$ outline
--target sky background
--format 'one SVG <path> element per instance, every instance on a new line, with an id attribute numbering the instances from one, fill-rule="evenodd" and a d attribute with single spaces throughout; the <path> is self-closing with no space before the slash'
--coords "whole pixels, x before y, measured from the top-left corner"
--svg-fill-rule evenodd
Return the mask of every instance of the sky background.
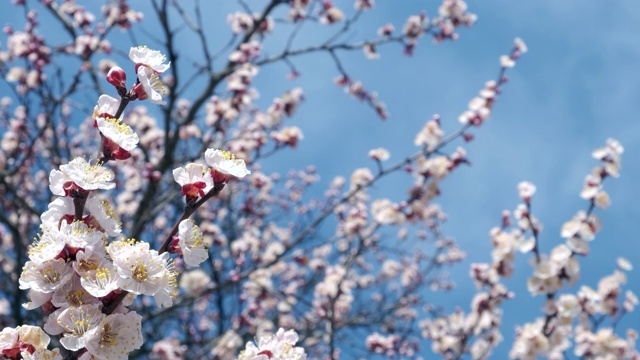
<path id="1" fill-rule="evenodd" d="M 444 130 L 453 131 L 459 127 L 457 119 L 487 80 L 496 78 L 499 57 L 511 49 L 514 37 L 522 37 L 530 50 L 508 74 L 510 80 L 496 104 L 491 119 L 479 129 L 472 130 L 477 140 L 465 145 L 472 166 L 459 169 L 441 185 L 443 195 L 437 200 L 450 218 L 444 228 L 468 254 L 468 258 L 450 271 L 459 288 L 452 293 L 434 297 L 434 303 L 446 301 L 467 310 L 475 289 L 467 274 L 470 263 L 491 261 L 489 230 L 499 224 L 502 209 L 513 210 L 519 202 L 515 185 L 526 179 L 538 186 L 533 202 L 534 215 L 544 224 L 540 246 L 544 253 L 563 241 L 559 234 L 561 225 L 589 205 L 578 196 L 585 176 L 599 163 L 590 157 L 593 150 L 604 145 L 608 136 L 618 139 L 625 148 L 621 178 L 606 181 L 605 190 L 611 195 L 612 207 L 596 211 L 604 223 L 588 257 L 581 259 L 582 274 L 579 283 L 597 287 L 598 280 L 615 270 L 617 257 L 623 255 L 637 266 L 629 275 L 628 288 L 640 294 L 638 271 L 640 267 L 640 211 L 638 185 L 640 181 L 640 78 L 640 3 L 633 0 L 606 1 L 552 0 L 522 1 L 489 0 L 469 2 L 469 9 L 479 17 L 472 29 L 461 29 L 459 41 L 435 45 L 427 36 L 421 39 L 413 57 L 404 56 L 397 43 L 380 48 L 381 59 L 369 62 L 360 51 L 340 55 L 351 78 L 361 80 L 367 89 L 375 90 L 386 104 L 391 117 L 382 123 L 370 108 L 347 95 L 332 82 L 338 74 L 329 56 L 317 55 L 293 59 L 302 76 L 294 81 L 285 80 L 289 69 L 280 63 L 262 68 L 254 83 L 262 95 L 258 103 L 266 108 L 275 97 L 296 86 L 303 87 L 306 99 L 289 125 L 299 126 L 306 136 L 294 154 L 283 154 L 265 163 L 265 170 L 282 171 L 314 164 L 323 180 L 316 190 L 319 195 L 335 175 L 348 177 L 355 168 L 375 165 L 367 157 L 368 150 L 381 146 L 391 150 L 390 164 L 416 151 L 412 139 L 434 112 L 441 115 Z M 524 282 L 531 272 L 527 256 L 519 255 L 513 280 L 506 283 L 517 297 L 504 305 L 503 341 L 494 358 L 504 358 L 510 349 L 514 326 L 540 317 L 543 298 L 531 298 Z M 390 21 L 399 30 L 408 16 L 425 9 L 429 16 L 437 11 L 436 1 L 378 0 L 376 10 L 366 13 L 346 39 L 374 39 L 376 28 Z M 211 28 L 213 49 L 228 41 L 227 14 L 236 8 L 235 1 L 213 0 L 206 11 Z M 376 185 L 373 194 L 399 200 L 404 199 L 408 176 L 394 176 Z M 294 44 L 301 47 L 324 40 L 328 33 L 319 34 L 311 30 L 302 32 Z M 283 46 L 285 29 L 266 41 L 267 52 L 274 53 Z M 186 36 L 183 54 L 197 58 L 197 40 Z M 114 47 L 125 49 L 132 45 L 128 36 L 115 33 Z M 628 315 L 622 326 L 640 328 L 640 313 Z M 0 24 L 9 23 L 16 13 L 4 5 L 0 17 Z M 142 25 L 152 33 L 158 27 L 150 14 Z M 353 1 L 334 1 L 350 14 Z M 265 1 L 246 1 L 258 11 Z"/>

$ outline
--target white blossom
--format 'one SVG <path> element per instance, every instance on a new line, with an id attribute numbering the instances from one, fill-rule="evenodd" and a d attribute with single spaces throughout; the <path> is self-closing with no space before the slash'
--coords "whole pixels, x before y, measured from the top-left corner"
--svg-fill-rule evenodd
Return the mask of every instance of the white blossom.
<path id="1" fill-rule="evenodd" d="M 115 187 L 114 178 L 114 172 L 100 165 L 102 164 L 92 165 L 83 158 L 77 157 L 69 163 L 60 166 L 60 170 L 52 170 L 49 177 L 50 189 L 53 194 L 61 196 L 69 196 L 70 186 L 74 184 L 81 189 L 87 191 L 95 190 L 99 189 L 108 190 Z"/>
<path id="2" fill-rule="evenodd" d="M 210 172 L 205 170 L 204 166 L 194 163 L 190 163 L 183 167 L 179 167 L 173 170 L 173 175 L 174 179 L 181 187 L 181 194 L 191 197 L 204 197 L 214 186 Z"/>
<path id="3" fill-rule="evenodd" d="M 163 98 L 167 93 L 165 86 L 160 79 L 156 73 L 152 70 L 146 67 L 140 67 L 138 70 L 138 78 L 143 91 L 138 90 L 137 92 L 139 97 L 142 99 L 149 99 L 149 101 L 155 104 L 164 105 L 165 103 Z"/>
<path id="4" fill-rule="evenodd" d="M 101 117 L 103 118 L 108 117 L 114 117 L 119 107 L 120 102 L 121 101 L 117 99 L 103 93 L 98 99 L 98 104 L 94 107 L 94 111 L 92 117 L 95 121 L 96 120 Z"/>
<path id="5" fill-rule="evenodd" d="M 443 132 L 437 120 L 431 120 L 426 123 L 424 127 L 416 136 L 414 143 L 417 146 L 421 146 L 425 147 L 427 151 L 431 151 L 435 149 L 441 143 Z"/>
<path id="6" fill-rule="evenodd" d="M 117 272 L 111 262 L 107 260 L 105 260 L 93 269 L 89 269 L 80 274 L 82 287 L 90 294 L 95 297 L 103 297 L 115 290 L 119 288 L 118 283 L 120 279 Z"/>
<path id="7" fill-rule="evenodd" d="M 376 222 L 387 225 L 390 224 L 398 224 L 404 221 L 405 217 L 403 213 L 399 209 L 397 205 L 387 199 L 378 199 L 372 203 L 371 207 L 371 211 L 372 215 Z"/>
<path id="8" fill-rule="evenodd" d="M 368 154 L 369 157 L 375 160 L 381 161 L 385 161 L 389 159 L 390 155 L 388 150 L 384 148 L 376 148 L 369 151 Z"/>
<path id="9" fill-rule="evenodd" d="M 75 211 L 75 207 L 73 203 L 73 199 L 69 197 L 58 197 L 51 202 L 48 206 L 48 210 L 42 213 L 40 217 L 41 221 L 41 227 L 43 228 L 52 227 L 50 228 L 59 227 L 61 223 L 65 218 L 69 218 L 73 219 L 73 216 Z"/>
<path id="10" fill-rule="evenodd" d="M 536 190 L 537 189 L 535 185 L 529 182 L 525 181 L 524 182 L 520 182 L 518 185 L 518 189 L 519 195 L 525 202 L 528 202 L 531 197 L 535 194 Z"/>
<path id="11" fill-rule="evenodd" d="M 154 295 L 160 290 L 161 285 L 159 281 L 164 274 L 164 265 L 168 257 L 168 253 L 159 255 L 157 251 L 149 249 L 149 244 L 145 242 L 117 241 L 110 244 L 107 250 L 113 260 L 115 268 L 119 277 L 118 282 L 118 286 L 123 289 L 135 294 Z"/>
<path id="12" fill-rule="evenodd" d="M 128 353 L 138 348 L 142 345 L 141 322 L 142 316 L 132 311 L 126 314 L 114 314 L 106 316 L 99 325 L 93 328 L 86 333 L 86 348 L 90 354 L 94 355 L 97 359 L 124 360 L 128 359 Z"/>
<path id="13" fill-rule="evenodd" d="M 90 225 L 98 230 L 106 232 L 110 236 L 118 236 L 121 232 L 121 225 L 122 225 L 114 211 L 106 201 L 99 201 L 96 197 L 90 196 L 85 203 L 85 208 L 90 212 L 91 216 Z"/>
<path id="14" fill-rule="evenodd" d="M 62 327 L 64 336 L 59 340 L 66 349 L 74 351 L 79 350 L 87 346 L 87 342 L 89 335 L 89 331 L 98 326 L 105 317 L 100 308 L 102 304 L 93 304 L 67 308 L 61 312 L 57 318 L 58 325 Z"/>
<path id="15" fill-rule="evenodd" d="M 608 175 L 615 177 L 619 177 L 619 171 L 621 167 L 621 155 L 624 151 L 624 149 L 620 143 L 616 139 L 608 138 L 607 142 L 605 147 L 597 149 L 593 152 L 592 156 L 596 159 L 603 161 L 604 165 L 604 169 Z"/>
<path id="16" fill-rule="evenodd" d="M 515 66 L 515 61 L 510 57 L 506 55 L 504 55 L 500 57 L 500 63 L 501 67 L 506 68 L 511 68 Z"/>
<path id="17" fill-rule="evenodd" d="M 235 155 L 231 154 L 230 152 L 216 149 L 207 149 L 205 153 L 205 159 L 208 165 L 212 167 L 214 170 L 226 175 L 230 175 L 237 178 L 242 178 L 251 173 L 247 168 L 244 160 L 235 158 Z"/>
<path id="18" fill-rule="evenodd" d="M 186 264 L 192 266 L 197 266 L 208 258 L 208 252 L 204 245 L 202 232 L 198 226 L 190 219 L 186 219 L 179 223 L 179 245 L 183 255 Z"/>
<path id="19" fill-rule="evenodd" d="M 526 53 L 528 50 L 528 48 L 525 42 L 520 38 L 515 38 L 514 41 L 514 45 L 517 51 L 518 51 L 522 54 Z"/>
<path id="20" fill-rule="evenodd" d="M 133 150 L 137 145 L 139 141 L 138 135 L 126 124 L 119 120 L 111 117 L 99 117 L 97 120 L 98 129 L 102 134 L 104 136 L 124 150 L 129 151 Z"/>
<path id="21" fill-rule="evenodd" d="M 69 281 L 55 291 L 51 299 L 51 303 L 55 306 L 59 308 L 77 307 L 83 305 L 99 303 L 99 299 L 93 296 L 82 287 L 80 277 L 77 275 L 73 275 L 70 281 Z"/>
<path id="22" fill-rule="evenodd" d="M 25 264 L 21 275 L 19 279 L 20 289 L 32 289 L 39 292 L 49 293 L 54 291 L 64 285 L 70 279 L 74 272 L 70 264 L 66 263 L 64 259 L 56 259 L 43 262 L 29 261 Z"/>
<path id="23" fill-rule="evenodd" d="M 306 360 L 306 354 L 303 348 L 295 346 L 298 340 L 298 336 L 296 332 L 292 330 L 286 331 L 280 327 L 276 335 L 260 337 L 255 345 L 253 342 L 247 342 L 245 350 L 241 351 L 237 360 L 263 360 L 266 356 L 266 359 L 295 360 Z"/>
<path id="24" fill-rule="evenodd" d="M 166 57 L 159 51 L 150 49 L 145 46 L 139 46 L 130 48 L 129 57 L 137 66 L 142 66 L 147 67 L 155 72 L 156 74 L 165 72 L 170 66 L 170 63 L 164 64 Z M 138 68 L 138 72 L 141 70 Z"/>

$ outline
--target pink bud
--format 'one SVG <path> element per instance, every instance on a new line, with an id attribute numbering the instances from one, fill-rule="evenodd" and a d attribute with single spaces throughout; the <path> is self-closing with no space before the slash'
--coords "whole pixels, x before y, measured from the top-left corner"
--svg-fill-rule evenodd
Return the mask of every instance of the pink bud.
<path id="1" fill-rule="evenodd" d="M 406 43 L 403 53 L 408 56 L 412 56 L 413 55 L 413 51 L 415 46 L 415 44 L 411 43 L 407 44 Z"/>
<path id="2" fill-rule="evenodd" d="M 291 80 L 298 78 L 300 75 L 300 73 L 299 72 L 294 70 L 295 71 L 291 71 L 288 75 L 288 79 Z"/>
<path id="3" fill-rule="evenodd" d="M 342 75 L 340 76 L 334 80 L 337 86 L 345 86 L 351 83 L 351 80 L 346 75 Z"/>
<path id="4" fill-rule="evenodd" d="M 106 77 L 107 81 L 111 84 L 117 88 L 125 88 L 126 86 L 126 74 L 123 69 L 117 66 L 113 66 L 109 71 Z"/>

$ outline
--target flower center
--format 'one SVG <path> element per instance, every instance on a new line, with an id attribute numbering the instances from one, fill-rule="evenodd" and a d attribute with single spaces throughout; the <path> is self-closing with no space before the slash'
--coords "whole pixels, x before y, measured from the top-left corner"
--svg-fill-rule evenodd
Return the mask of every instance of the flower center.
<path id="1" fill-rule="evenodd" d="M 66 297 L 66 299 L 71 305 L 79 307 L 79 306 L 83 305 L 82 296 L 83 296 L 85 292 L 81 290 L 76 290 L 68 293 Z"/>
<path id="2" fill-rule="evenodd" d="M 148 275 L 147 270 L 144 264 L 140 264 L 140 265 L 135 266 L 132 272 L 133 273 L 133 277 L 136 281 L 140 282 L 144 282 L 148 280 Z"/>
<path id="3" fill-rule="evenodd" d="M 111 328 L 110 324 L 105 324 L 102 328 L 102 334 L 100 339 L 99 342 L 101 348 L 107 346 L 113 346 L 117 345 L 116 336 L 117 335 L 114 330 L 114 329 Z"/>
<path id="4" fill-rule="evenodd" d="M 51 269 L 44 269 L 42 275 L 45 280 L 50 284 L 54 284 L 58 282 L 60 279 L 60 274 L 58 271 Z"/>

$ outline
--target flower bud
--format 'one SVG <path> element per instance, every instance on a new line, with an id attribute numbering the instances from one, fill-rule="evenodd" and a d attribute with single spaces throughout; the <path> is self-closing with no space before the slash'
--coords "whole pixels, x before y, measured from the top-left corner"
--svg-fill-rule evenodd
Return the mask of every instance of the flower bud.
<path id="1" fill-rule="evenodd" d="M 137 99 L 142 101 L 148 99 L 149 96 L 148 95 L 141 84 L 138 84 L 134 86 L 133 90 L 135 94 Z"/>
<path id="2" fill-rule="evenodd" d="M 126 86 L 126 75 L 125 71 L 121 68 L 117 66 L 113 66 L 109 71 L 106 77 L 107 81 L 111 84 L 117 88 L 125 88 Z"/>

